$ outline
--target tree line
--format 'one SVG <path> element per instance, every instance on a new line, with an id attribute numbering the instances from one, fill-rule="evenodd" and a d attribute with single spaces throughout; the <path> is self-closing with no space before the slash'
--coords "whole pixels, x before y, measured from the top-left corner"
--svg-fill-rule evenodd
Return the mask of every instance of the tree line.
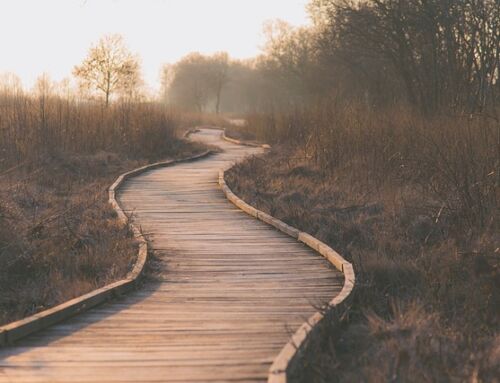
<path id="1" fill-rule="evenodd" d="M 490 114 L 497 118 L 496 107 L 498 103 L 500 60 L 500 3 L 496 0 L 310 0 L 307 7 L 311 22 L 310 26 L 295 27 L 278 20 L 267 23 L 264 28 L 265 42 L 260 56 L 245 60 L 232 60 L 225 51 L 207 55 L 192 53 L 173 64 L 163 66 L 160 98 L 166 103 L 195 112 L 262 113 L 313 104 L 333 96 L 364 103 L 368 107 L 386 107 L 403 104 L 429 115 L 442 112 L 464 114 Z M 130 51 L 120 35 L 107 35 L 90 47 L 87 57 L 72 71 L 78 82 L 78 92 L 87 99 L 102 99 L 106 107 L 114 98 L 137 99 L 145 95 L 139 57 Z M 54 85 L 45 74 L 36 82 L 35 91 L 53 90 Z M 69 80 L 59 86 L 69 90 Z M 6 83 L 12 85 L 11 78 Z"/>
<path id="2" fill-rule="evenodd" d="M 49 97 L 72 98 L 77 97 L 82 100 L 91 101 L 103 101 L 104 106 L 108 107 L 112 99 L 131 100 L 143 99 L 146 95 L 140 67 L 140 58 L 129 50 L 122 36 L 118 34 L 104 36 L 90 47 L 87 55 L 81 63 L 74 66 L 72 73 L 78 87 L 75 88 L 70 78 L 66 78 L 58 83 L 52 80 L 48 74 L 44 73 L 37 78 L 32 90 L 32 95 L 40 97 L 42 101 Z M 0 95 L 5 98 L 18 96 L 25 93 L 21 81 L 15 74 L 9 73 L 0 74 Z"/>
<path id="3" fill-rule="evenodd" d="M 118 35 L 109 35 L 103 37 L 89 49 L 87 57 L 73 71 L 78 87 L 69 78 L 56 83 L 46 74 L 39 75 L 30 93 L 24 89 L 19 78 L 13 74 L 0 74 L 0 172 L 13 166 L 37 166 L 41 159 L 66 155 L 66 153 L 87 155 L 102 151 L 126 154 L 128 158 L 144 158 L 168 152 L 177 145 L 176 130 L 182 122 L 180 116 L 164 105 L 145 98 L 141 88 L 142 82 L 138 57 L 128 49 L 122 37 Z"/>
<path id="4" fill-rule="evenodd" d="M 334 94 L 348 100 L 357 100 L 374 107 L 404 103 L 426 114 L 449 112 L 466 114 L 493 113 L 498 102 L 500 50 L 500 3 L 495 0 L 368 0 L 364 1 L 342 0 L 311 0 L 307 7 L 312 24 L 306 27 L 293 27 L 282 21 L 269 22 L 264 29 L 266 40 L 262 54 L 255 58 L 241 61 L 231 60 L 223 52 L 210 57 L 193 53 L 173 65 L 164 67 L 162 86 L 164 100 L 189 109 L 232 112 L 257 112 L 314 102 Z"/>

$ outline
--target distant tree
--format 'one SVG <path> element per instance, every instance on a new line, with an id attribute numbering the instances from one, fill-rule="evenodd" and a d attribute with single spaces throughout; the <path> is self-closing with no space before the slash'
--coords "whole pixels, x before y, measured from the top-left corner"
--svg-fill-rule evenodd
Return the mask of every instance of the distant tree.
<path id="1" fill-rule="evenodd" d="M 131 94 L 139 85 L 141 81 L 140 76 L 139 62 L 138 58 L 129 51 L 125 45 L 121 35 L 107 35 L 100 39 L 98 43 L 90 48 L 88 55 L 80 66 L 75 66 L 73 74 L 80 80 L 81 85 L 89 89 L 93 89 L 104 94 L 106 107 L 108 105 L 112 94 L 119 91 L 125 94 Z"/>
<path id="2" fill-rule="evenodd" d="M 33 89 L 33 93 L 36 97 L 38 102 L 39 122 L 40 137 L 42 141 L 43 146 L 51 147 L 47 144 L 52 138 L 49 132 L 49 123 L 50 105 L 49 100 L 53 95 L 54 88 L 55 84 L 47 73 L 44 73 L 36 79 Z"/>
<path id="3" fill-rule="evenodd" d="M 402 96 L 406 95 L 407 101 L 427 114 L 431 114 L 450 109 L 455 111 L 467 113 L 479 113 L 495 105 L 500 59 L 500 2 L 496 0 L 427 1 L 419 0 L 369 0 L 365 1 L 343 0 L 312 0 L 309 6 L 310 15 L 320 34 L 318 39 L 322 53 L 327 57 L 332 71 L 338 70 L 339 64 L 348 68 L 355 78 L 361 78 L 364 86 L 372 84 L 372 94 L 383 95 L 394 88 L 395 101 L 399 102 Z"/>
<path id="4" fill-rule="evenodd" d="M 253 112 L 257 110 L 260 104 L 268 105 L 267 100 L 263 95 L 265 91 L 265 80 L 256 69 L 255 64 L 255 60 L 246 60 L 242 61 L 232 60 L 229 65 L 227 76 L 228 80 L 221 96 L 221 108 L 226 112 L 237 114 Z"/>
<path id="5" fill-rule="evenodd" d="M 203 111 L 208 100 L 209 94 L 209 86 L 207 74 L 207 65 L 205 57 L 198 53 L 191 53 L 173 65 L 165 65 L 163 69 L 163 85 L 165 98 L 168 102 L 189 110 L 193 109 L 199 112 Z"/>
<path id="6" fill-rule="evenodd" d="M 21 79 L 15 74 L 7 72 L 8 73 L 0 73 L 0 96 L 5 96 L 9 95 L 10 96 L 21 95 L 23 92 L 23 87 Z"/>
<path id="7" fill-rule="evenodd" d="M 52 93 L 54 89 L 55 85 L 51 78 L 50 79 L 50 74 L 44 73 L 37 77 L 37 78 L 35 82 L 33 90 L 34 94 L 40 98 L 41 99 L 47 99 Z"/>
<path id="8" fill-rule="evenodd" d="M 316 50 L 313 41 L 313 34 L 311 30 L 305 27 L 294 27 L 280 19 L 264 24 L 264 32 L 266 40 L 263 50 L 263 54 L 258 63 L 258 68 L 273 88 L 274 102 L 279 104 L 287 99 L 300 103 L 304 102 L 312 92 L 318 92 L 323 85 L 325 81 L 318 69 L 316 63 Z"/>
<path id="9" fill-rule="evenodd" d="M 215 110 L 216 114 L 219 114 L 222 89 L 228 81 L 229 58 L 227 52 L 221 52 L 216 54 L 209 58 L 209 64 L 210 68 L 209 73 L 211 85 L 216 99 Z"/>
<path id="10" fill-rule="evenodd" d="M 209 56 L 203 55 L 199 53 L 192 53 L 184 57 L 174 65 L 165 65 L 163 69 L 163 76 L 162 80 L 163 92 L 165 99 L 172 103 L 187 109 L 194 109 L 199 112 L 204 111 L 208 104 L 215 103 L 215 112 L 219 114 L 220 108 L 222 90 L 229 80 L 228 73 L 230 64 L 227 53 L 222 52 Z"/>

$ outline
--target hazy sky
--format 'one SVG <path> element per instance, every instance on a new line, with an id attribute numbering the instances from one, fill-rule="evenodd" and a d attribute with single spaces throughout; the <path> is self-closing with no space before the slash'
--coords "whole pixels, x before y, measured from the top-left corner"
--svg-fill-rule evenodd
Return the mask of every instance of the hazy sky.
<path id="1" fill-rule="evenodd" d="M 20 76 L 25 86 L 31 86 L 35 78 L 43 72 L 47 72 L 55 81 L 70 76 L 73 66 L 83 60 L 90 45 L 106 33 L 119 33 L 123 35 L 130 49 L 141 56 L 144 76 L 148 84 L 154 88 L 158 88 L 160 65 L 167 62 L 174 62 L 191 51 L 206 53 L 225 50 L 234 58 L 247 58 L 256 55 L 263 43 L 262 26 L 266 20 L 279 18 L 298 26 L 308 22 L 305 9 L 306 0 L 13 0 L 0 0 L 0 72 L 13 72 Z"/>

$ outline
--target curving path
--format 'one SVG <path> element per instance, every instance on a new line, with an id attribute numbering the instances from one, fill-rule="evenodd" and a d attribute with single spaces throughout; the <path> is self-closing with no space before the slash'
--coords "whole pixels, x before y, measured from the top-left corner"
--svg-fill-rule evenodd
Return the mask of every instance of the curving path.
<path id="1" fill-rule="evenodd" d="M 0 382 L 266 382 L 269 366 L 294 331 L 316 310 L 315 305 L 329 300 L 341 290 L 344 277 L 324 259 L 302 244 L 238 210 L 224 196 L 217 183 L 218 170 L 246 156 L 257 153 L 262 149 L 239 146 L 223 141 L 219 131 L 204 129 L 190 137 L 222 148 L 224 152 L 199 160 L 150 171 L 128 181 L 121 190 L 120 202 L 124 209 L 134 213 L 135 219 L 150 236 L 160 262 L 159 280 L 146 283 L 144 287 L 117 301 L 103 305 L 27 338 L 6 349 L 0 349 Z"/>

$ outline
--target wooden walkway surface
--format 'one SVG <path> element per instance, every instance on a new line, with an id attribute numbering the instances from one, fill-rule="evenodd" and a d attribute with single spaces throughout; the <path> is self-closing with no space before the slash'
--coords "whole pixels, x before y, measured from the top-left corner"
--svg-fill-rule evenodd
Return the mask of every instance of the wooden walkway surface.
<path id="1" fill-rule="evenodd" d="M 148 282 L 142 289 L 26 338 L 10 348 L 0 349 L 0 382 L 265 382 L 270 364 L 292 334 L 315 310 L 315 306 L 329 300 L 342 289 L 343 277 L 322 258 L 304 245 L 240 211 L 227 201 L 217 184 L 218 170 L 237 160 L 262 150 L 228 143 L 220 139 L 220 131 L 204 129 L 191 138 L 219 146 L 224 151 L 201 160 L 154 170 L 127 181 L 120 194 L 120 203 L 128 211 L 133 211 L 135 219 L 150 236 L 161 264 L 158 281 Z"/>

